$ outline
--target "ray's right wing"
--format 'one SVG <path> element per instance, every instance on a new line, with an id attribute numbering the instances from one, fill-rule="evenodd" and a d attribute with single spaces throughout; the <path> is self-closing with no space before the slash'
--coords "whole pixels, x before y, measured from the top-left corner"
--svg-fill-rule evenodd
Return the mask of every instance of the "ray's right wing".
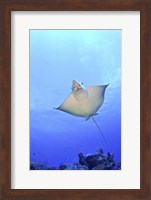
<path id="1" fill-rule="evenodd" d="M 91 105 L 95 112 L 96 111 L 97 111 L 103 103 L 104 99 L 105 90 L 108 85 L 100 85 L 96 86 L 89 86 L 87 87 L 88 93 L 88 95 L 89 101 Z"/>

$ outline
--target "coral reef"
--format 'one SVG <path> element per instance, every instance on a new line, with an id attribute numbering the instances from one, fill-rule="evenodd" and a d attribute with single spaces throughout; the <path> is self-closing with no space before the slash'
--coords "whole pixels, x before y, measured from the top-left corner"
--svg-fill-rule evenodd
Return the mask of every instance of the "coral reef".
<path id="1" fill-rule="evenodd" d="M 30 170 L 50 170 L 51 169 L 48 165 L 40 163 L 41 162 L 31 162 L 30 165 Z"/>
<path id="2" fill-rule="evenodd" d="M 51 167 L 47 165 L 41 163 L 35 162 L 31 162 L 30 166 L 30 170 L 120 170 L 121 168 L 121 164 L 120 162 L 116 163 L 114 159 L 114 154 L 109 152 L 105 156 L 102 149 L 98 149 L 96 154 L 91 154 L 84 156 L 80 151 L 79 155 L 78 153 L 79 161 L 78 163 L 74 163 L 71 167 L 71 165 L 67 163 L 59 164 L 61 165 L 57 168 L 55 167 Z"/>

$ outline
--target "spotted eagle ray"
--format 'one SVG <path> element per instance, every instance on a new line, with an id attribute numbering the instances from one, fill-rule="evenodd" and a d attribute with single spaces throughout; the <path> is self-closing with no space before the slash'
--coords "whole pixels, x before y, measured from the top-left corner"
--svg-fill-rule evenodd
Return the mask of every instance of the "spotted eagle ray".
<path id="1" fill-rule="evenodd" d="M 108 85 L 107 85 L 87 86 L 86 88 L 83 84 L 83 83 L 78 82 L 77 80 L 73 80 L 72 88 L 72 91 L 65 101 L 58 107 L 56 108 L 55 109 L 68 113 L 75 116 L 81 117 L 85 117 L 86 121 L 87 120 L 91 117 L 99 130 L 104 140 L 107 145 L 108 146 L 107 142 L 100 128 L 95 120 L 93 116 L 97 115 L 97 112 L 102 105 L 104 101 L 104 99 L 105 91 Z"/>

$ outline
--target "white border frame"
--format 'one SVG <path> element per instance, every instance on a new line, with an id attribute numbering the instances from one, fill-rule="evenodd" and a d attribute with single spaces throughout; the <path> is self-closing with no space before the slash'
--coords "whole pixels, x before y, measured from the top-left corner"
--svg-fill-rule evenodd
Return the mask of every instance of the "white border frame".
<path id="1" fill-rule="evenodd" d="M 12 122 L 11 131 L 11 176 L 11 188 L 14 189 L 140 189 L 140 11 L 125 11 L 119 12 L 111 11 L 104 12 L 100 11 L 94 12 L 71 12 L 67 11 L 53 12 L 12 11 L 11 15 L 11 66 L 12 70 L 11 79 L 11 85 L 12 97 L 11 102 L 12 114 L 11 118 Z M 29 171 L 29 29 L 122 29 L 122 170 L 116 171 L 48 171 Z"/>

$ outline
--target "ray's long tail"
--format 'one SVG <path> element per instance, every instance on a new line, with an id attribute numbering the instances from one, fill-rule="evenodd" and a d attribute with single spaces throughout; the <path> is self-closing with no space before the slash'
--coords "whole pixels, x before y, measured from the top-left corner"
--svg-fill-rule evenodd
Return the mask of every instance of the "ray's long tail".
<path id="1" fill-rule="evenodd" d="M 106 144 L 106 145 L 109 150 L 109 146 L 108 143 L 103 134 L 100 128 L 95 120 L 93 116 L 92 117 L 92 118 L 94 122 L 99 130 L 99 131 L 101 134 L 105 144 Z"/>

